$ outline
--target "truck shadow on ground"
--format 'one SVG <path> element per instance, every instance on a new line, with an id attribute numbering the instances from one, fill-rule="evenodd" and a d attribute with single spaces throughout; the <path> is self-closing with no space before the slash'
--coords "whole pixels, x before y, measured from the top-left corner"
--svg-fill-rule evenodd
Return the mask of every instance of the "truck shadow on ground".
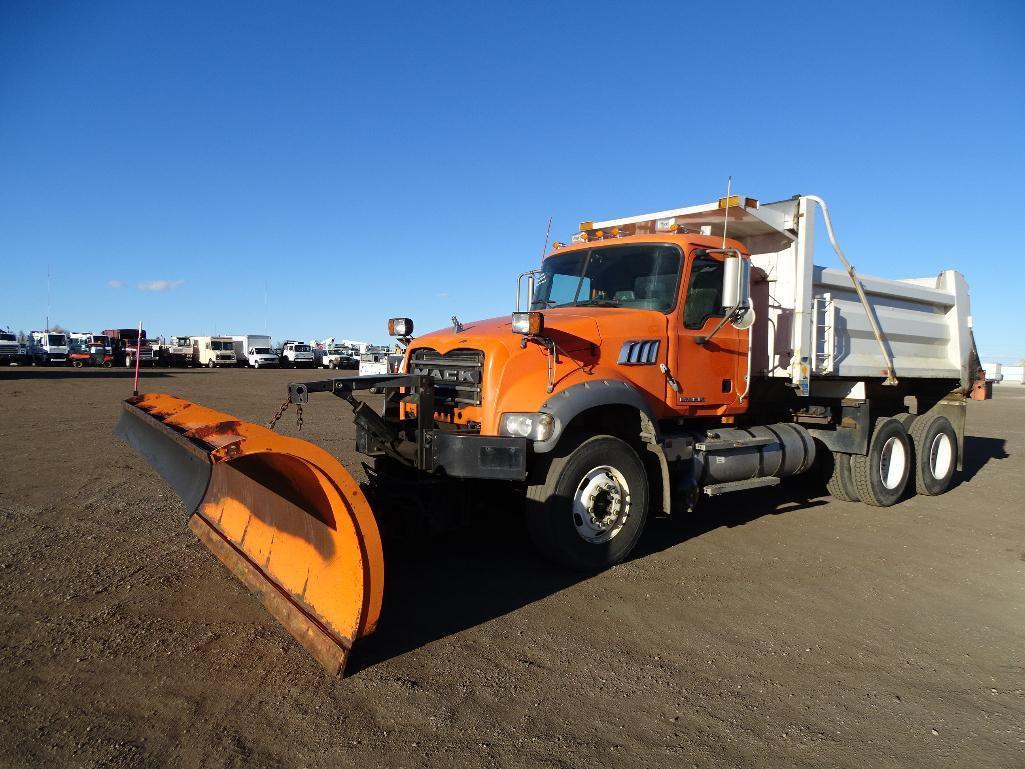
<path id="1" fill-rule="evenodd" d="M 599 575 L 574 572 L 548 563 L 537 555 L 527 535 L 522 512 L 499 513 L 494 517 L 478 519 L 473 525 L 449 534 L 413 540 L 387 540 L 385 554 L 386 571 L 385 594 L 381 621 L 375 634 L 355 645 L 347 668 L 350 674 L 509 613 Z M 826 499 L 807 499 L 798 492 L 799 484 L 791 484 L 768 493 L 737 493 L 727 504 L 724 499 L 704 506 L 683 523 L 664 517 L 652 520 L 630 560 L 643 559 L 722 526 L 738 526 L 765 515 L 774 515 L 826 504 Z"/>
<path id="2" fill-rule="evenodd" d="M 963 470 L 955 476 L 954 487 L 970 482 L 986 464 L 993 460 L 1000 460 L 1007 459 L 1009 455 L 1006 450 L 1006 440 L 999 438 L 972 436 L 965 436 L 964 443 Z"/>
<path id="3" fill-rule="evenodd" d="M 589 579 L 602 579 L 600 575 L 573 572 L 550 564 L 536 555 L 527 535 L 522 513 L 494 506 L 491 515 L 479 517 L 473 525 L 448 534 L 413 539 L 386 541 L 386 573 L 384 605 L 381 622 L 375 634 L 355 645 L 347 668 L 352 674 L 509 613 Z M 741 492 L 702 503 L 691 515 L 653 518 L 630 560 L 644 559 L 680 545 L 719 528 L 740 526 L 765 516 L 780 515 L 827 505 L 830 499 L 813 479 L 795 478 L 773 488 Z M 957 476 L 957 484 L 969 482 L 989 461 L 1007 458 L 1004 439 L 966 437 L 964 471 Z"/>

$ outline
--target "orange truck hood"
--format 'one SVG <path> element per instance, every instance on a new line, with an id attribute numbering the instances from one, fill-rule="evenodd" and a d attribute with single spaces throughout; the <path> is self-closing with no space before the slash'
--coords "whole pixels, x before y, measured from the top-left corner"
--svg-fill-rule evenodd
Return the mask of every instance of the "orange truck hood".
<path id="1" fill-rule="evenodd" d="M 617 363 L 623 341 L 643 339 L 661 339 L 660 360 L 665 360 L 666 316 L 656 311 L 620 308 L 555 308 L 544 312 L 545 335 L 554 340 L 558 348 L 554 393 L 584 381 L 612 378 L 628 381 L 640 387 L 655 402 L 664 401 L 664 379 L 656 366 L 634 367 L 628 372 Z M 462 332 L 456 332 L 451 328 L 435 331 L 416 338 L 409 349 L 429 348 L 443 354 L 458 349 L 475 349 L 484 352 L 482 403 L 480 407 L 468 406 L 456 412 L 455 422 L 479 421 L 482 434 L 497 435 L 501 413 L 538 411 L 548 398 L 548 354 L 546 348 L 534 342 L 522 346 L 524 336 L 512 332 L 510 316 L 463 323 Z"/>

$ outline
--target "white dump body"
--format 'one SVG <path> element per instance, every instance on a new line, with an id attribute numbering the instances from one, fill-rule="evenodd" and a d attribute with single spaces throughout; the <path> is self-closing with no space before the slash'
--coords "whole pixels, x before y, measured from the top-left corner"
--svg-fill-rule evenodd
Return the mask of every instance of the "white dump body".
<path id="1" fill-rule="evenodd" d="M 742 243 L 752 256 L 752 299 L 757 318 L 752 329 L 751 376 L 787 378 L 806 395 L 825 379 L 850 380 L 885 379 L 887 364 L 851 278 L 831 249 L 820 255 L 820 266 L 815 264 L 814 237 L 819 204 L 805 196 L 762 205 L 741 195 L 726 201 L 592 224 L 596 228 L 606 228 L 655 219 L 664 230 L 673 224 L 721 237 L 727 217 L 727 236 Z M 958 380 L 966 391 L 970 386 L 971 358 L 974 354 L 968 288 L 965 278 L 956 270 L 944 270 L 931 277 L 894 279 L 858 274 L 871 311 L 876 316 L 897 380 L 921 378 Z M 844 221 L 841 214 L 833 220 L 839 242 L 843 242 Z M 859 253 L 847 253 L 848 260 L 857 267 Z"/>

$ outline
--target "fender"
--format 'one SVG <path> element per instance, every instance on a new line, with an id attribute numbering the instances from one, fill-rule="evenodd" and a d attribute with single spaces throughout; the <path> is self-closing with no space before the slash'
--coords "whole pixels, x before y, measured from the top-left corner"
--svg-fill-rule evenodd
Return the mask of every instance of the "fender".
<path id="1" fill-rule="evenodd" d="M 613 379 L 601 379 L 576 384 L 549 397 L 541 406 L 540 410 L 552 414 L 555 418 L 555 427 L 552 437 L 546 441 L 534 441 L 533 448 L 535 453 L 546 453 L 552 451 L 558 443 L 564 430 L 576 416 L 587 410 L 600 406 L 624 405 L 637 410 L 639 416 L 638 435 L 652 453 L 658 458 L 662 479 L 662 511 L 669 513 L 671 505 L 668 463 L 661 445 L 661 437 L 657 419 L 641 392 L 630 383 Z"/>

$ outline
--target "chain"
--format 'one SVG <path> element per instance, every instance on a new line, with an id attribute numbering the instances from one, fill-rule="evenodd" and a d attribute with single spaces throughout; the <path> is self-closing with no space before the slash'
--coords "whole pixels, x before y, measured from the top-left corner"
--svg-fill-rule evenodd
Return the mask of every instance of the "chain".
<path id="1" fill-rule="evenodd" d="M 276 424 L 281 418 L 290 405 L 290 400 L 286 399 L 279 408 L 268 424 L 268 428 L 272 430 L 274 429 Z M 301 406 L 300 408 L 300 415 L 301 413 Z"/>
<path id="2" fill-rule="evenodd" d="M 297 419 L 296 423 L 298 432 L 302 430 L 304 421 L 303 418 L 303 408 L 301 402 L 297 404 Z"/>

